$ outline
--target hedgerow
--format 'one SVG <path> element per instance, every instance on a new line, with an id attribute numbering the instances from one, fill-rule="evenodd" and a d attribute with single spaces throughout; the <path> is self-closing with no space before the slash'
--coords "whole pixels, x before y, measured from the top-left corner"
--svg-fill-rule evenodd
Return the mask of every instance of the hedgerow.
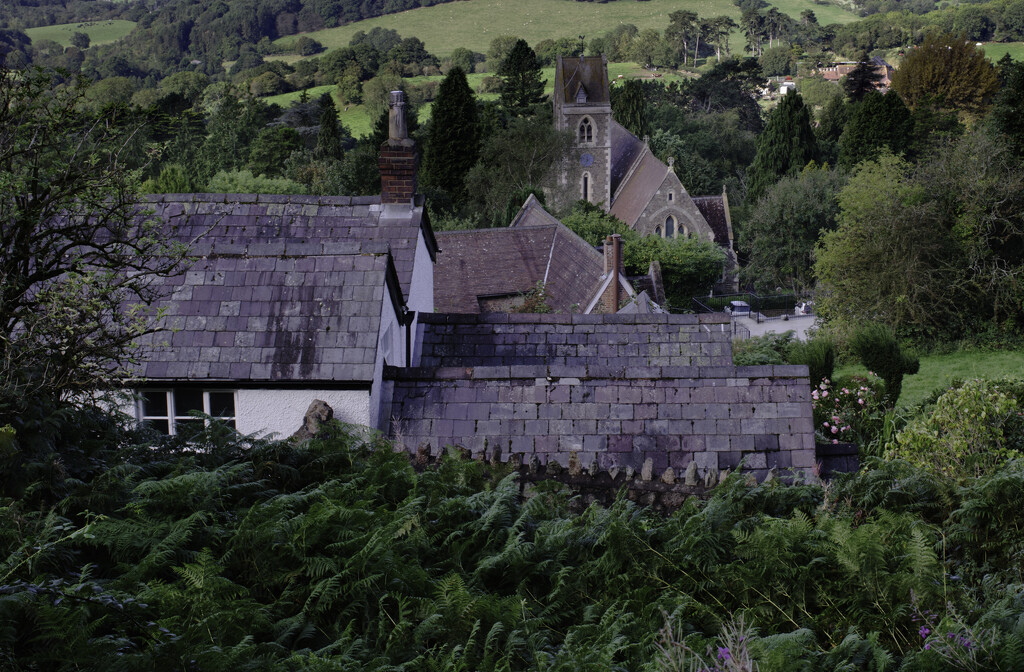
<path id="1" fill-rule="evenodd" d="M 689 670 L 866 670 L 1021 669 L 1024 665 L 1024 465 L 1014 461 L 966 486 L 904 462 L 875 460 L 860 474 L 843 476 L 826 485 L 750 484 L 743 473 L 731 475 L 707 501 L 690 500 L 671 516 L 661 516 L 620 497 L 609 506 L 591 505 L 579 513 L 569 490 L 543 483 L 524 499 L 515 474 L 453 456 L 420 473 L 386 442 L 337 424 L 319 438 L 302 443 L 253 440 L 213 426 L 190 445 L 105 427 L 105 443 L 77 443 L 86 452 L 61 472 L 60 451 L 22 453 L 21 461 L 52 465 L 46 470 L 22 463 L 20 473 L 42 475 L 32 483 L 4 481 L 0 493 L 0 669 L 31 670 Z M 49 428 L 53 448 L 77 435 L 74 413 Z M 21 428 L 17 448 L 29 438 Z"/>

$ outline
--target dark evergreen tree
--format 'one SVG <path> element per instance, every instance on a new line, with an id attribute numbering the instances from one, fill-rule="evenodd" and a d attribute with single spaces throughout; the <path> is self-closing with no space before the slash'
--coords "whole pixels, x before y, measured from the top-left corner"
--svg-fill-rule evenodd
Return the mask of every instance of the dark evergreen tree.
<path id="1" fill-rule="evenodd" d="M 811 161 L 819 158 L 817 143 L 810 124 L 810 113 L 798 93 L 792 89 L 769 116 L 764 130 L 757 139 L 757 153 L 748 172 L 748 200 L 752 203 L 783 175 L 795 175 Z"/>
<path id="2" fill-rule="evenodd" d="M 330 159 L 339 160 L 343 158 L 342 129 L 338 119 L 338 114 L 331 93 L 324 93 L 319 100 L 320 111 L 319 122 L 319 129 L 316 146 L 314 152 L 315 157 L 319 159 Z"/>
<path id="3" fill-rule="evenodd" d="M 1000 76 L 1003 82 L 1003 87 L 995 99 L 990 117 L 993 127 L 1006 138 L 1009 149 L 1017 156 L 1024 156 L 1024 63 L 1005 59 L 1000 61 Z"/>
<path id="4" fill-rule="evenodd" d="M 541 73 L 541 64 L 536 54 L 525 40 L 518 39 L 499 67 L 497 73 L 503 80 L 501 91 L 501 103 L 513 116 L 522 116 L 530 114 L 532 107 L 544 100 L 544 80 Z"/>
<path id="5" fill-rule="evenodd" d="M 636 79 L 628 79 L 620 86 L 613 87 L 611 98 L 612 111 L 614 119 L 625 127 L 636 136 L 641 137 L 651 134 L 647 111 L 647 105 L 644 93 L 644 87 L 641 81 Z"/>
<path id="6" fill-rule="evenodd" d="M 842 83 L 846 95 L 852 101 L 857 102 L 863 99 L 866 94 L 876 90 L 878 82 L 882 80 L 882 74 L 877 71 L 872 61 L 869 60 L 867 55 L 863 54 L 858 60 L 856 67 L 848 73 Z"/>
<path id="7" fill-rule="evenodd" d="M 434 205 L 446 210 L 456 209 L 465 199 L 465 177 L 470 168 L 476 163 L 479 151 L 479 127 L 476 103 L 463 70 L 456 66 L 451 69 L 440 85 L 432 107 L 432 114 L 426 137 L 423 169 L 422 173 L 424 186 L 434 191 L 433 197 Z"/>
<path id="8" fill-rule="evenodd" d="M 851 167 L 864 160 L 874 158 L 882 148 L 887 148 L 894 154 L 902 154 L 907 151 L 913 138 L 914 122 L 910 111 L 895 92 L 891 91 L 883 95 L 875 90 L 867 93 L 861 101 L 852 106 L 849 118 L 838 144 L 839 151 L 838 158 L 841 165 Z"/>

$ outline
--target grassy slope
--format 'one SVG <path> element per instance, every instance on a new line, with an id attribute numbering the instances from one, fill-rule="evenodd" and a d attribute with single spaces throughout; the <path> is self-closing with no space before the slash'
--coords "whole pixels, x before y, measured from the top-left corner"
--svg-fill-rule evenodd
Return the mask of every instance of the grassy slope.
<path id="1" fill-rule="evenodd" d="M 582 34 L 590 38 L 604 33 L 619 24 L 632 23 L 641 29 L 652 28 L 664 31 L 670 12 L 687 8 L 705 17 L 726 14 L 738 21 L 741 11 L 729 0 L 649 0 L 645 2 L 616 1 L 603 4 L 565 0 L 465 0 L 384 16 L 309 34 L 329 48 L 346 47 L 355 31 L 367 31 L 377 26 L 396 30 L 404 37 L 415 36 L 422 40 L 431 53 L 442 56 L 461 46 L 484 53 L 495 36 L 511 34 L 525 38 L 531 45 L 548 38 L 575 37 Z M 802 9 L 813 9 L 821 24 L 851 22 L 859 17 L 834 5 L 818 5 L 809 0 L 780 0 L 774 4 L 797 19 Z M 742 48 L 742 37 L 738 31 L 733 36 L 733 49 Z M 298 37 L 291 36 L 280 40 L 289 43 Z"/>
<path id="2" fill-rule="evenodd" d="M 343 105 L 339 111 L 340 119 L 355 137 L 369 134 L 372 124 L 371 116 L 363 105 L 356 105 L 345 109 Z M 651 73 L 634 63 L 610 63 L 609 68 L 609 76 L 615 80 L 620 74 L 624 77 L 652 77 Z M 266 102 L 280 105 L 285 108 L 300 97 L 301 92 L 292 92 L 265 98 Z M 312 100 L 327 92 L 332 92 L 337 88 L 332 85 L 309 88 L 307 92 Z M 475 91 L 479 90 L 483 80 L 488 74 L 474 73 L 467 77 L 469 84 Z M 406 78 L 409 84 L 419 84 L 432 80 L 441 81 L 442 76 Z M 551 92 L 554 71 L 553 67 L 543 69 L 543 75 L 547 81 L 547 93 Z M 419 108 L 419 120 L 424 121 L 430 117 L 430 103 Z M 659 81 L 669 82 L 681 79 L 679 75 L 667 72 Z M 478 98 L 492 100 L 497 98 L 497 94 L 478 94 Z"/>
<path id="3" fill-rule="evenodd" d="M 901 406 L 911 407 L 928 397 L 936 389 L 946 386 L 954 379 L 1013 377 L 1024 378 L 1024 352 L 1008 351 L 996 352 L 959 352 L 950 354 L 921 357 L 921 366 L 918 374 L 904 377 L 903 388 L 899 402 Z M 865 369 L 861 365 L 843 367 L 835 372 L 836 376 L 864 373 Z"/>
<path id="4" fill-rule="evenodd" d="M 66 47 L 71 45 L 71 38 L 74 32 L 83 32 L 89 35 L 92 45 L 101 45 L 116 41 L 127 35 L 136 26 L 135 22 L 124 20 L 106 20 L 102 21 L 62 24 L 28 29 L 24 31 L 33 42 L 45 39 L 52 40 Z"/>
<path id="5" fill-rule="evenodd" d="M 994 62 L 998 61 L 1001 58 L 1008 52 L 1013 60 L 1024 61 L 1024 42 L 1012 42 L 1010 43 L 988 43 L 984 45 L 983 50 L 987 57 Z"/>

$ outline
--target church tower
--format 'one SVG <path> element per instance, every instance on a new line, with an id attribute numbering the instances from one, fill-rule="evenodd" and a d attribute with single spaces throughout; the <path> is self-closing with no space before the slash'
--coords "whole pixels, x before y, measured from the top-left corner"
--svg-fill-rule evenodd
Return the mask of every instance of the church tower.
<path id="1" fill-rule="evenodd" d="M 570 57 L 558 56 L 555 69 L 554 96 L 554 122 L 558 130 L 572 131 L 577 151 L 572 164 L 567 168 L 564 178 L 571 194 L 595 204 L 603 205 L 605 211 L 610 207 L 612 198 L 612 118 L 609 83 L 607 77 L 607 62 L 605 57 Z"/>

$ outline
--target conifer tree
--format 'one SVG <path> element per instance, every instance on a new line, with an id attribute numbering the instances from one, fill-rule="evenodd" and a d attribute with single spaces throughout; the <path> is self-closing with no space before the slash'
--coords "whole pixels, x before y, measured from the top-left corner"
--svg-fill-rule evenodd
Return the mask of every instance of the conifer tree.
<path id="1" fill-rule="evenodd" d="M 650 134 L 647 112 L 647 106 L 641 81 L 634 79 L 629 79 L 624 82 L 622 86 L 613 88 L 611 102 L 614 119 L 635 135 L 641 137 Z"/>
<path id="2" fill-rule="evenodd" d="M 541 74 L 541 64 L 536 54 L 525 40 L 518 39 L 499 67 L 497 73 L 503 80 L 501 91 L 501 103 L 513 116 L 524 116 L 530 114 L 532 107 L 544 100 L 544 81 Z"/>
<path id="3" fill-rule="evenodd" d="M 782 100 L 777 108 L 770 114 L 764 130 L 756 141 L 757 152 L 748 173 L 748 200 L 752 203 L 783 175 L 795 175 L 811 161 L 818 159 L 818 149 L 815 137 L 811 128 L 809 111 L 796 91 L 791 90 Z"/>
<path id="4" fill-rule="evenodd" d="M 868 92 L 876 90 L 877 83 L 881 81 L 882 76 L 875 68 L 873 63 L 869 61 L 866 54 L 862 54 L 855 68 L 847 74 L 842 84 L 847 97 L 854 102 L 861 101 Z"/>
<path id="5" fill-rule="evenodd" d="M 324 93 L 319 100 L 320 109 L 319 126 L 319 132 L 317 136 L 317 142 L 314 152 L 316 159 L 328 159 L 341 160 L 343 156 L 342 134 L 337 112 L 331 93 Z"/>
<path id="6" fill-rule="evenodd" d="M 852 106 L 849 119 L 839 140 L 839 161 L 841 165 L 851 167 L 864 160 L 875 158 L 882 148 L 887 148 L 894 154 L 898 155 L 906 152 L 913 137 L 914 123 L 911 113 L 896 93 L 891 91 L 883 95 L 875 91 L 871 91 L 858 103 Z"/>
<path id="7" fill-rule="evenodd" d="M 425 144 L 423 175 L 424 186 L 434 189 L 434 204 L 444 209 L 455 209 L 465 200 L 465 177 L 470 168 L 476 163 L 479 151 L 479 126 L 476 102 L 463 70 L 457 66 L 452 68 L 440 85 L 432 109 L 432 115 Z"/>

